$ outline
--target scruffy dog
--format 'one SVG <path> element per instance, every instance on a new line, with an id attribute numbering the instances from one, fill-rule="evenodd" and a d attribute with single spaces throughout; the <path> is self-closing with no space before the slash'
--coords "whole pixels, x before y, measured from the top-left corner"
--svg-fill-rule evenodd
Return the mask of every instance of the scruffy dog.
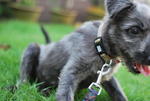
<path id="1" fill-rule="evenodd" d="M 74 93 L 78 87 L 86 87 L 97 78 L 97 72 L 102 66 L 104 64 L 97 54 L 94 44 L 94 41 L 97 36 L 97 34 L 101 35 L 105 52 L 108 55 L 114 60 L 119 57 L 125 62 L 129 70 L 133 73 L 137 74 L 141 73 L 146 75 L 150 75 L 150 70 L 147 65 L 150 65 L 150 8 L 146 5 L 128 0 L 105 0 L 105 2 L 107 13 L 103 21 L 99 21 L 87 22 L 74 32 L 64 38 L 58 42 L 45 45 L 32 44 L 27 48 L 25 52 L 22 60 L 21 71 L 21 76 L 20 78 L 22 83 L 32 79 L 33 80 L 37 79 L 37 82 L 42 82 L 41 88 L 45 88 L 50 86 L 54 86 L 58 87 L 57 91 L 56 96 L 57 101 L 74 101 Z M 121 89 L 117 81 L 113 76 L 116 66 L 113 66 L 111 71 L 106 75 L 103 78 L 102 84 L 104 88 L 109 94 L 112 98 L 113 101 L 127 101 L 127 98 Z"/>

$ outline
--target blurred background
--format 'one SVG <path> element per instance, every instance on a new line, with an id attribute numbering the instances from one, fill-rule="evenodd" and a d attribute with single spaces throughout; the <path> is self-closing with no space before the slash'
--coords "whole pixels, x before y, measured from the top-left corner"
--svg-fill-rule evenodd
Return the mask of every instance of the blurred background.
<path id="1" fill-rule="evenodd" d="M 83 22 L 89 20 L 94 20 L 101 19 L 104 15 L 105 14 L 104 7 L 104 0 L 0 0 L 0 19 L 12 18 L 17 19 L 31 21 L 49 22 L 63 23 L 70 24 L 78 23 Z M 137 0 L 139 1 L 143 1 L 147 3 L 150 3 L 150 0 Z"/>
<path id="2" fill-rule="evenodd" d="M 3 19 L 5 18 L 9 19 L 11 18 L 30 21 L 51 22 L 71 24 L 73 24 L 77 22 L 81 22 L 89 20 L 101 19 L 104 15 L 104 13 L 103 0 L 0 0 L 0 18 Z"/>
<path id="3" fill-rule="evenodd" d="M 95 20 L 100 19 L 104 16 L 105 12 L 104 7 L 104 0 L 0 0 L 0 18 L 2 19 L 11 18 L 23 20 L 32 21 L 49 22 L 63 23 L 67 24 L 71 24 L 83 22 L 89 20 Z M 143 1 L 147 3 L 150 3 L 150 0 L 137 0 L 139 1 Z"/>

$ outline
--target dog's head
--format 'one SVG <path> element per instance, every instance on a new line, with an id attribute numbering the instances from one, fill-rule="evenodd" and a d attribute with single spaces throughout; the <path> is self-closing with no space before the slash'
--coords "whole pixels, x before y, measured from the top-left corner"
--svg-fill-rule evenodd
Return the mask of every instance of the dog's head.
<path id="1" fill-rule="evenodd" d="M 147 75 L 149 75 L 150 73 L 150 68 L 148 67 L 150 64 L 150 7 L 144 4 L 131 1 L 132 0 L 105 0 L 106 9 L 108 14 L 107 15 L 104 22 L 105 24 L 105 28 L 103 31 L 103 35 L 109 45 L 110 47 L 111 45 L 110 53 L 115 55 L 118 56 L 122 57 L 125 61 L 130 71 L 134 73 L 141 73 Z"/>

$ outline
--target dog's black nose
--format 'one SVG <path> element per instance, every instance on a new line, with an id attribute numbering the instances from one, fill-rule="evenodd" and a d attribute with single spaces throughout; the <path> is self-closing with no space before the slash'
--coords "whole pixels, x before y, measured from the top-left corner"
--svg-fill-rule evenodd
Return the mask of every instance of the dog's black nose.
<path id="1" fill-rule="evenodd" d="M 150 65 L 150 56 L 148 56 L 147 60 Z"/>
<path id="2" fill-rule="evenodd" d="M 148 57 L 143 59 L 143 63 L 146 65 L 150 65 L 150 56 L 146 56 Z"/>
<path id="3" fill-rule="evenodd" d="M 142 52 L 137 52 L 135 56 L 136 60 L 137 61 L 142 64 L 149 65 L 150 65 L 150 55 L 149 55 L 144 51 Z"/>

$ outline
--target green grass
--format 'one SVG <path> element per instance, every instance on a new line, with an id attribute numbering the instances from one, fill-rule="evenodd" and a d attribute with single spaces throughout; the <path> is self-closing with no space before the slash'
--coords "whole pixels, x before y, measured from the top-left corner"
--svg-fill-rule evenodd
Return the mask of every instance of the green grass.
<path id="1" fill-rule="evenodd" d="M 35 23 L 31 23 L 19 21 L 15 20 L 15 21 L 11 20 L 9 21 L 1 21 L 0 24 L 0 44 L 7 44 L 11 45 L 11 49 L 7 51 L 0 50 L 0 88 L 11 85 L 16 83 L 19 78 L 19 68 L 21 55 L 23 51 L 30 43 L 35 42 L 42 44 L 45 42 L 42 34 L 39 27 L 39 24 Z M 129 101 L 150 101 L 150 79 L 149 77 L 145 77 L 141 75 L 137 76 L 131 74 L 131 73 L 127 72 L 127 69 L 123 69 L 126 67 L 122 67 L 116 75 L 116 76 L 120 82 L 122 87 L 129 99 Z M 9 92 L 9 91 L 4 89 L 0 89 L 0 101 L 55 101 L 55 89 L 48 98 L 41 95 L 38 91 L 36 87 L 36 84 L 31 85 L 29 84 L 24 84 L 14 93 Z M 74 27 L 66 25 L 60 24 L 49 24 L 45 25 L 53 41 L 57 41 L 59 40 L 65 35 L 74 30 Z M 110 101 L 110 98 L 109 98 L 107 93 L 103 90 L 101 95 L 99 96 L 97 101 Z M 84 91 L 80 91 L 76 96 L 76 100 L 74 101 L 81 101 L 81 100 L 84 95 L 86 91 L 85 89 Z"/>

